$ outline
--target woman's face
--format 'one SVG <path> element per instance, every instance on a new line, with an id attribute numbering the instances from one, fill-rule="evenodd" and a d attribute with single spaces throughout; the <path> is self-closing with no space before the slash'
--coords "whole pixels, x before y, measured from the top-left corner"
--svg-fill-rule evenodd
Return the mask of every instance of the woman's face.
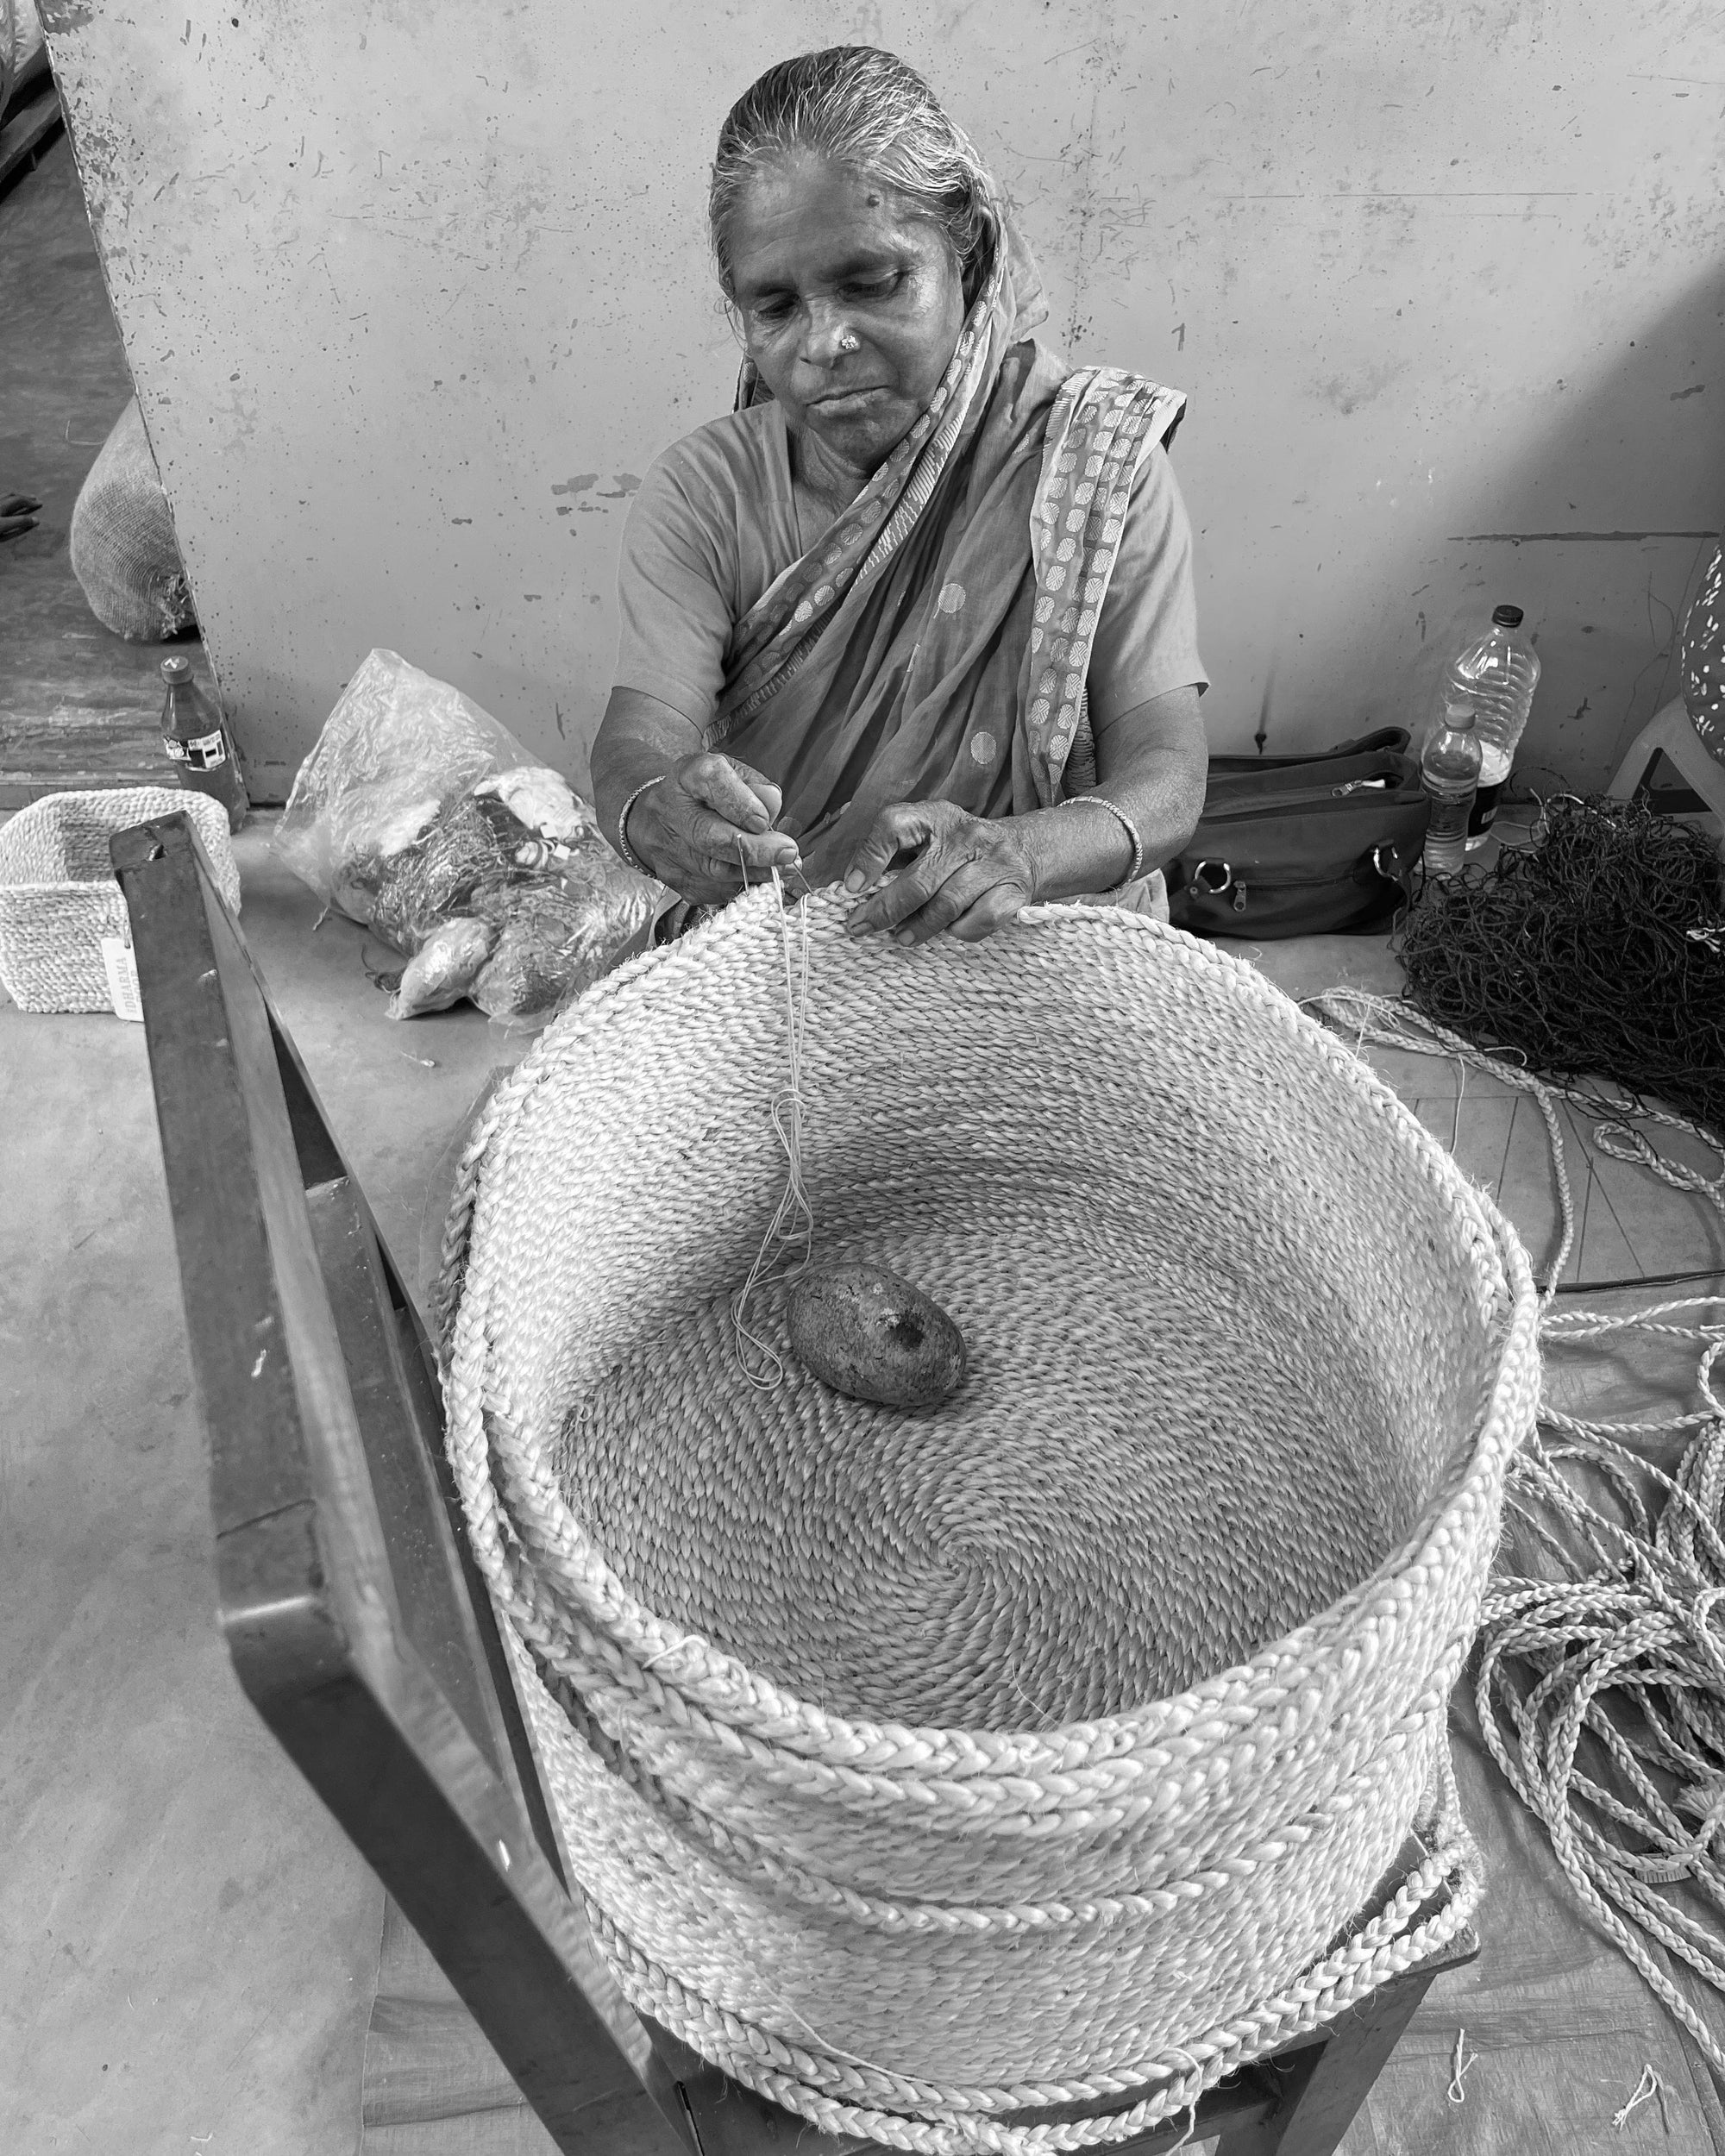
<path id="1" fill-rule="evenodd" d="M 895 189 L 806 154 L 768 167 L 751 178 L 731 210 L 728 231 L 733 293 L 749 354 L 795 433 L 812 436 L 844 466 L 871 474 L 925 411 L 957 348 L 965 313 L 959 261 L 948 236 L 935 223 L 911 215 Z"/>

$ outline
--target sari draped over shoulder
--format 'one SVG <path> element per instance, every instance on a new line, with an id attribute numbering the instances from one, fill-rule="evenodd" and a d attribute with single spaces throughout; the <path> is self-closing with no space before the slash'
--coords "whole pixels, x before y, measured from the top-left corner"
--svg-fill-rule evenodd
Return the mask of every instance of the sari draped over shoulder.
<path id="1" fill-rule="evenodd" d="M 991 818 L 1047 806 L 1095 782 L 1084 687 L 1093 640 L 1119 549 L 1133 479 L 1155 445 L 1170 442 L 1186 405 L 1183 395 L 1114 368 L 1073 372 L 1032 334 L 1048 312 L 1037 270 L 1003 204 L 995 204 L 1000 240 L 945 374 L 925 412 L 855 500 L 735 625 L 725 655 L 722 691 L 705 741 L 770 775 L 784 792 L 781 825 L 799 839 L 806 874 L 816 884 L 838 876 L 881 807 L 906 800 L 944 799 Z M 737 392 L 739 409 L 767 394 L 747 361 Z"/>

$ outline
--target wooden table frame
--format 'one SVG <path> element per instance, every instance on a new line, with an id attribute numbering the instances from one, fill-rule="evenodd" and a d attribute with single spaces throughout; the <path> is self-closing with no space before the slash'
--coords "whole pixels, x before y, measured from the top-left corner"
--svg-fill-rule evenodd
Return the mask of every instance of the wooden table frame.
<path id="1" fill-rule="evenodd" d="M 418 1932 L 564 2156 L 593 2151 L 577 2115 L 599 2096 L 644 2086 L 666 2122 L 665 2146 L 699 2156 L 837 2156 L 875 2145 L 819 2135 L 806 2122 L 746 2090 L 621 2002 L 593 1952 L 485 1586 L 473 1562 L 444 1451 L 436 1359 L 424 1328 L 185 817 L 176 814 L 116 835 L 110 849 L 131 919 L 192 1363 L 208 1440 L 220 1621 L 242 1688 Z M 1333 2025 L 1232 2076 L 1201 2100 L 1194 2140 L 1220 2134 L 1218 2156 L 1331 2156 L 1433 1977 L 1477 1951 L 1469 1934 L 1460 1945 L 1389 1984 Z M 1118 2156 L 1149 2156 L 1181 2140 L 1185 2118 L 1111 2147 Z M 1017 2115 L 1023 2124 L 1125 2108 L 1120 2099 Z"/>

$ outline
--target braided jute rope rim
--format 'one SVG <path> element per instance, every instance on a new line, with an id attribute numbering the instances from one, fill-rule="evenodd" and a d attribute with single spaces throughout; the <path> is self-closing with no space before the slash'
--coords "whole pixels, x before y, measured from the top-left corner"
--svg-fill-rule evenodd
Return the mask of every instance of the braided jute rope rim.
<path id="1" fill-rule="evenodd" d="M 950 2089 L 864 2069 L 849 2071 L 829 2056 L 805 2053 L 711 2005 L 637 1952 L 597 1904 L 582 1896 L 595 1939 L 627 1999 L 733 2078 L 831 2134 L 857 2134 L 881 2145 L 938 2156 L 1026 2156 L 1101 2147 L 1132 2137 L 1191 2108 L 1201 2094 L 1230 2073 L 1333 2019 L 1446 1946 L 1469 1922 L 1483 1890 L 1476 1849 L 1456 1811 L 1440 1821 L 1447 1837 L 1387 1904 L 1336 1950 L 1283 1992 L 1172 2051 L 1168 2049 L 1125 2071 L 1086 2080 L 985 2090 Z M 1120 2112 L 1058 2124 L 1017 2126 L 977 2114 L 1100 2100 L 1161 2083 L 1161 2090 Z M 881 2094 L 901 2096 L 905 2109 L 876 2109 Z M 1411 1921 L 1424 1903 L 1441 1896 L 1437 1910 L 1422 1921 Z M 831 2093 L 832 2084 L 850 2084 L 850 2096 Z"/>
<path id="2" fill-rule="evenodd" d="M 842 2051 L 819 2055 L 761 2029 L 707 2001 L 643 1953 L 599 1903 L 582 1894 L 588 1925 L 619 1987 L 632 2002 L 738 2079 L 830 2132 L 862 2134 L 883 2145 L 959 2156 L 986 2149 L 1015 2156 L 1107 2144 L 1183 2111 L 1225 2074 L 1341 2013 L 1446 1944 L 1474 1912 L 1480 1891 L 1477 1857 L 1462 1820 L 1444 1731 L 1441 1702 L 1421 1764 L 1431 1771 L 1425 1802 L 1414 1816 L 1430 1853 L 1371 1919 L 1356 1923 L 1333 1949 L 1292 1974 L 1273 1972 L 1267 1988 L 1194 2041 L 1161 2049 L 1106 2072 L 1007 2086 L 951 2087 L 886 2071 Z M 1165 2084 L 1126 2112 L 1062 2126 L 1031 2126 L 975 2115 L 1133 2095 Z M 563 1712 L 552 1696 L 535 1686 L 539 1711 Z M 789 2001 L 783 2010 L 819 2040 Z"/>
<path id="3" fill-rule="evenodd" d="M 1164 1877 L 1136 1892 L 1079 1900 L 1025 1900 L 1009 1903 L 945 1902 L 923 1898 L 906 1904 L 869 1896 L 794 1863 L 653 1776 L 605 1732 L 573 1685 L 556 1683 L 548 1689 L 605 1765 L 686 1833 L 710 1848 L 735 1877 L 752 1879 L 813 1909 L 837 1912 L 865 1929 L 921 1935 L 1106 1929 L 1134 1918 L 1162 1919 L 1226 1886 L 1295 1859 L 1308 1845 L 1324 1840 L 1360 1803 L 1350 1783 L 1330 1792 L 1327 1803 L 1280 1823 L 1274 1834 L 1244 1849 L 1217 1852 L 1199 1867 L 1170 1867 Z M 1375 1763 L 1383 1770 L 1407 1742 L 1429 1746 L 1466 1655 L 1465 1644 L 1458 1641 L 1428 1699 L 1384 1736 Z M 1145 1855 L 1134 1860 L 1135 1874 L 1154 1869 L 1154 1858 Z"/>
<path id="4" fill-rule="evenodd" d="M 1390 1125 L 1471 1256 L 1481 1320 L 1509 1319 L 1484 1419 L 1468 1457 L 1411 1537 L 1365 1580 L 1314 1620 L 1189 1691 L 1106 1720 L 1041 1733 L 951 1730 L 848 1720 L 785 1692 L 702 1637 L 672 1628 L 630 1594 L 565 1502 L 535 1433 L 523 1426 L 490 1366 L 489 1281 L 469 1263 L 486 1172 L 505 1156 L 524 1103 L 643 998 L 696 987 L 710 952 L 731 939 L 777 935 L 778 900 L 769 891 L 750 895 L 670 950 L 643 956 L 598 986 L 546 1034 L 488 1103 L 458 1169 L 435 1310 L 448 1355 L 445 1388 L 452 1456 L 480 1563 L 525 1636 L 539 1646 L 550 1614 L 540 1579 L 524 1588 L 520 1532 L 557 1576 L 557 1618 L 590 1678 L 634 1695 L 655 1717 L 732 1752 L 791 1787 L 873 1802 L 983 1813 L 995 1832 L 1004 1808 L 1059 1832 L 1046 1814 L 1078 1810 L 1093 1829 L 1098 1805 L 1143 1806 L 1146 1780 L 1164 1783 L 1186 1768 L 1213 1785 L 1230 1739 L 1273 1721 L 1279 1745 L 1330 1718 L 1335 1700 L 1361 1688 L 1380 1655 L 1378 1639 L 1433 1583 L 1477 1567 L 1483 1528 L 1494 1520 L 1507 1462 L 1532 1422 L 1538 1392 L 1537 1303 L 1527 1260 L 1518 1241 L 1429 1133 L 1357 1057 L 1245 964 L 1145 918 L 1112 908 L 1029 908 L 1013 933 L 1159 937 L 1162 962 L 1205 975 L 1213 990 L 1251 1001 L 1264 1023 L 1292 1034 L 1358 1098 L 1361 1112 Z M 843 899 L 825 892 L 809 900 L 812 937 L 842 936 Z M 502 1464 L 512 1518 L 503 1517 L 492 1465 Z M 1334 1662 L 1320 1687 L 1312 1664 L 1327 1650 Z"/>

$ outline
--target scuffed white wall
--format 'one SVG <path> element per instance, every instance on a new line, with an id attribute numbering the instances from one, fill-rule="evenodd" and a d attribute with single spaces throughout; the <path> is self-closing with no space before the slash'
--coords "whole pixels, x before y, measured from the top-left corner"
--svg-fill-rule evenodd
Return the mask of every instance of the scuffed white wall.
<path id="1" fill-rule="evenodd" d="M 1672 624 L 1725 505 L 1725 194 L 1719 186 L 1725 34 L 1708 0 L 1237 1 L 1233 4 L 696 4 L 599 9 L 560 0 L 231 0 L 218 11 L 127 10 L 108 0 L 45 0 L 44 13 L 101 254 L 217 671 L 261 792 L 279 795 L 357 659 L 381 643 L 453 680 L 581 781 L 613 659 L 613 566 L 629 492 L 661 445 L 728 404 L 737 355 L 710 277 L 702 223 L 706 159 L 725 105 L 772 59 L 825 41 L 884 42 L 922 67 L 1019 200 L 1073 357 L 1132 367 L 1192 392 L 1176 459 L 1198 530 L 1212 745 L 1317 746 L 1369 724 L 1421 717 L 1449 642 L 1500 598 L 1526 607 L 1546 669 L 1524 761 L 1590 784 L 1672 686 Z"/>

